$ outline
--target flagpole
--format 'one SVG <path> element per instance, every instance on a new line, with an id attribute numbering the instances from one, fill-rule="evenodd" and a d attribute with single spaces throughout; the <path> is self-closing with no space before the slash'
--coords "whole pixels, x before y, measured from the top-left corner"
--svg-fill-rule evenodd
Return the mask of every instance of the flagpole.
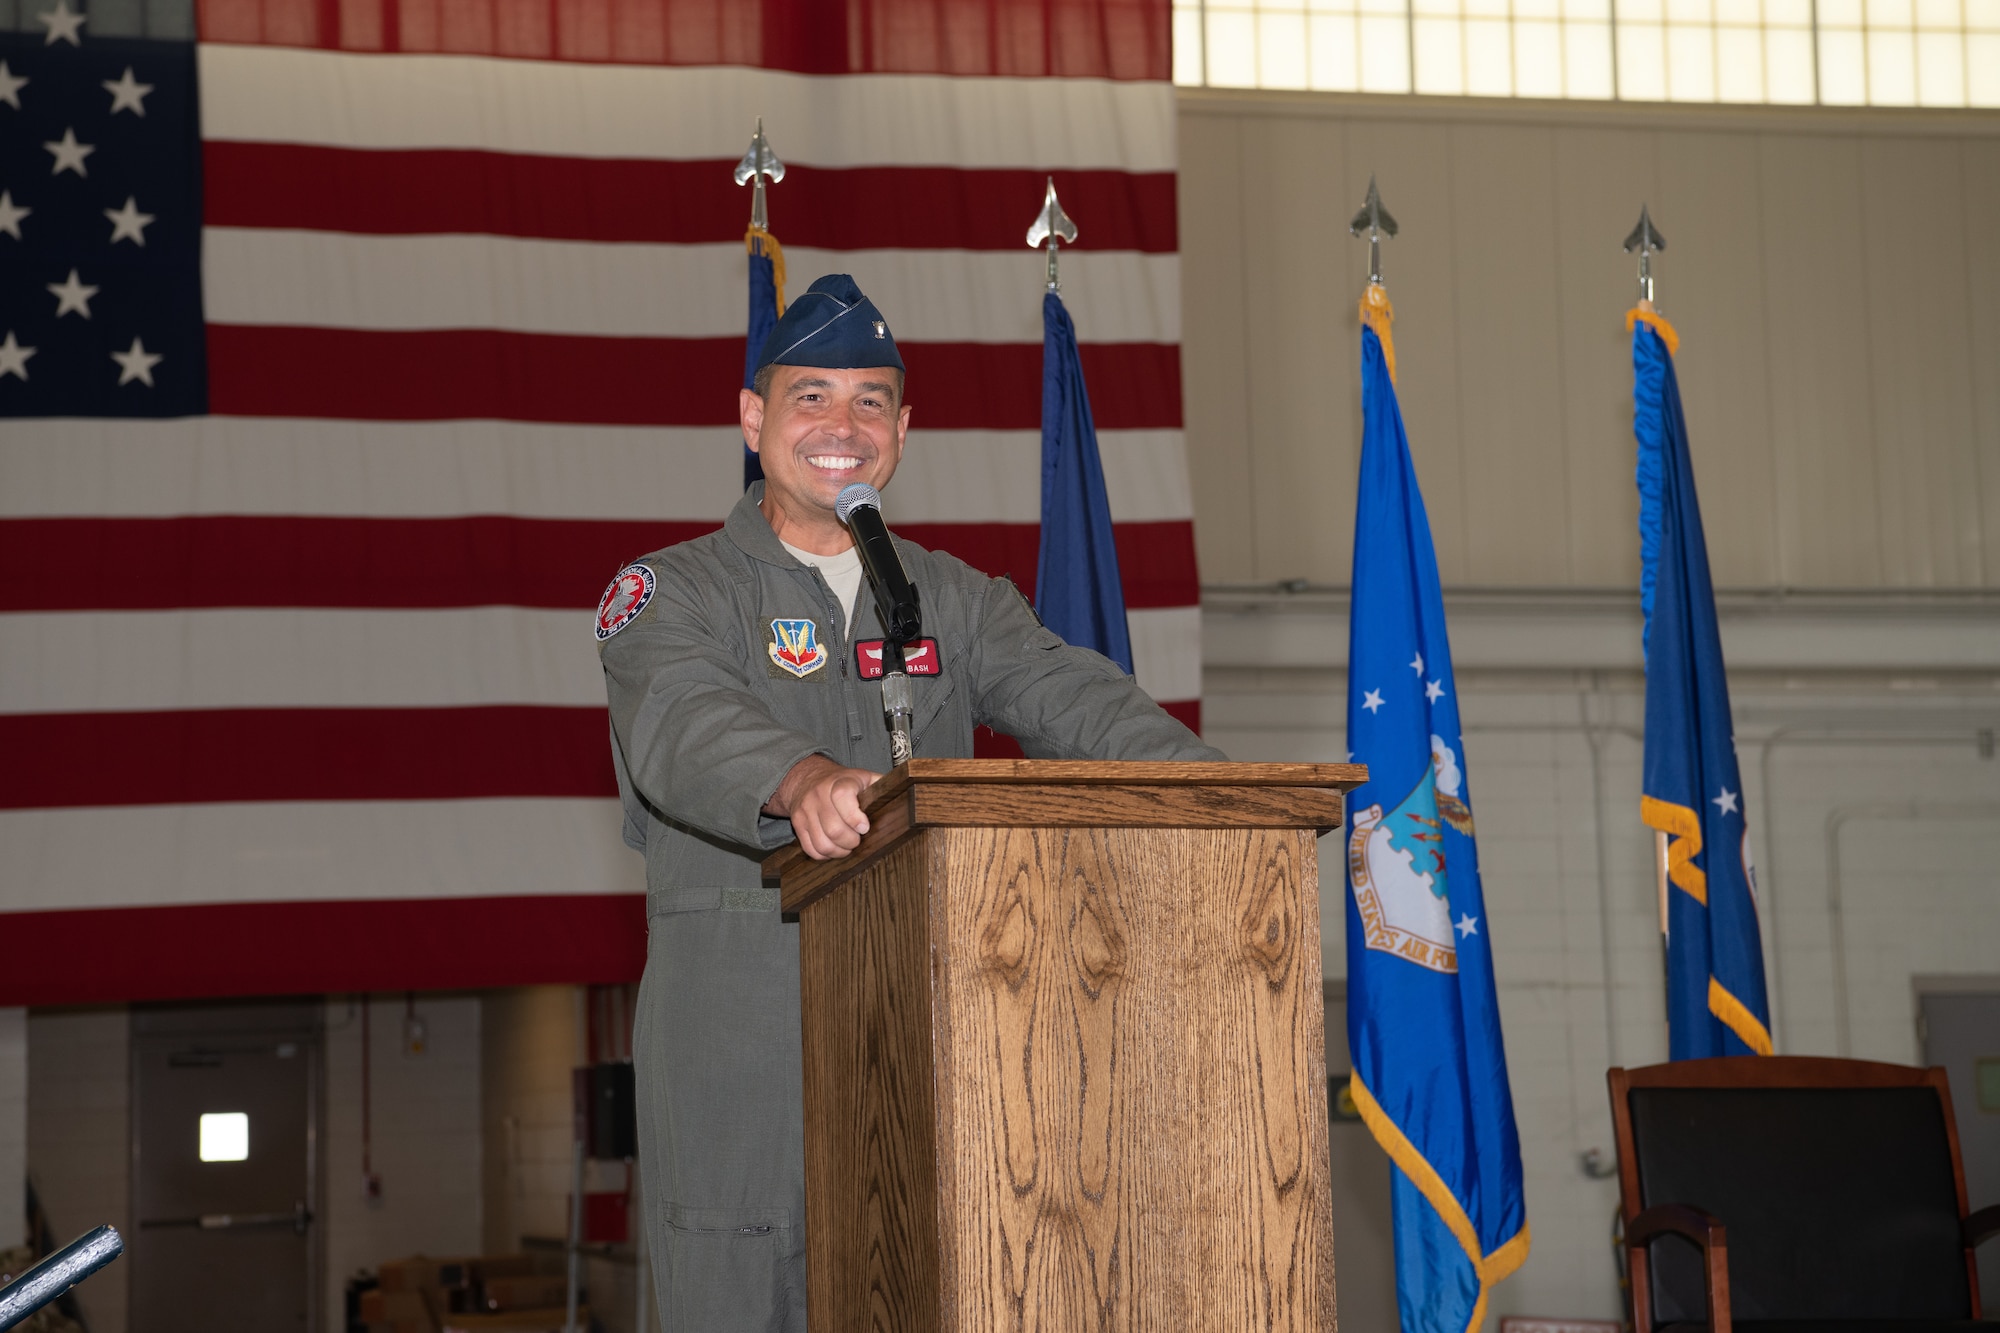
<path id="1" fill-rule="evenodd" d="M 1059 250 L 1062 243 L 1074 243 L 1078 234 L 1075 224 L 1061 208 L 1052 176 L 1048 177 L 1044 203 L 1041 211 L 1028 230 L 1025 244 L 1030 248 L 1041 249 L 1046 244 L 1047 263 L 1046 272 L 1046 291 L 1059 293 Z"/>
<path id="2" fill-rule="evenodd" d="M 739 187 L 747 183 L 753 186 L 750 221 L 744 239 L 748 257 L 748 318 L 746 330 L 744 389 L 754 389 L 756 362 L 763 343 L 784 311 L 785 262 L 782 248 L 768 227 L 767 184 L 783 180 L 786 168 L 770 146 L 759 115 L 748 150 L 734 170 L 733 179 Z M 760 456 L 749 448 L 747 439 L 742 447 L 743 483 L 746 491 L 763 477 Z M 769 291 L 763 290 L 762 270 L 768 268 Z"/>
<path id="3" fill-rule="evenodd" d="M 1624 251 L 1637 254 L 1638 311 L 1656 315 L 1655 290 L 1650 260 L 1653 252 L 1665 250 L 1666 242 L 1651 222 L 1648 207 L 1642 202 L 1642 210 L 1637 223 L 1623 244 Z M 1663 987 L 1668 1003 L 1668 1042 L 1671 1050 L 1671 995 L 1672 985 L 1669 952 L 1671 947 L 1669 835 L 1666 831 L 1655 829 L 1655 857 L 1657 905 L 1662 946 Z"/>
<path id="4" fill-rule="evenodd" d="M 759 115 L 749 149 L 734 170 L 734 180 L 739 187 L 746 183 L 753 183 L 753 192 L 750 226 L 753 231 L 768 231 L 767 182 L 775 183 L 784 180 L 785 167 L 772 150 L 765 134 L 761 116 Z"/>

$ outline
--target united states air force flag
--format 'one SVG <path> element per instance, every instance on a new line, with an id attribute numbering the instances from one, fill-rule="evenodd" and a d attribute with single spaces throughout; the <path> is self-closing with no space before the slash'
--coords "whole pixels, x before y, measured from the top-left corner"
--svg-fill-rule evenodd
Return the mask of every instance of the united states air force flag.
<path id="1" fill-rule="evenodd" d="M 1398 1299 L 1403 1333 L 1469 1333 L 1483 1320 L 1488 1289 L 1523 1263 L 1529 1248 L 1518 1140 L 1505 1059 L 1457 705 L 1435 555 L 1392 381 L 1388 302 L 1376 286 L 1365 300 L 1362 363 L 1364 420 L 1351 608 L 1348 745 L 1371 779 L 1350 796 L 1347 920 L 1349 1036 L 1354 1068 L 1350 1092 L 1369 1128 L 1397 1165 L 1393 1194 Z"/>
<path id="2" fill-rule="evenodd" d="M 1634 371 L 1647 688 L 1642 819 L 1667 837 L 1668 1016 L 1671 1059 L 1772 1052 L 1748 830 L 1711 581 L 1673 357 L 1677 336 L 1665 320 L 1647 310 L 1630 314 Z"/>

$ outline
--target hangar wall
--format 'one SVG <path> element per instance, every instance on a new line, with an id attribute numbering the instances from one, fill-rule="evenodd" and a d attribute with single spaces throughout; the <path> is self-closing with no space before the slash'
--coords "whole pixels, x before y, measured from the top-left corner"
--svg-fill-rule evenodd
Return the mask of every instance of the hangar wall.
<path id="1" fill-rule="evenodd" d="M 2000 587 L 2000 259 L 1987 240 L 2000 229 L 2000 116 L 1988 113 L 1751 109 L 1182 91 L 1180 188 L 1185 398 L 1203 577 L 1206 582 L 1347 581 L 1358 436 L 1358 334 L 1353 312 L 1366 272 L 1366 244 L 1346 234 L 1373 171 L 1402 233 L 1384 246 L 1403 404 L 1447 586 L 1630 587 L 1636 582 L 1629 353 L 1622 317 L 1635 298 L 1634 261 L 1619 250 L 1644 201 L 1670 244 L 1656 265 L 1661 306 L 1683 338 L 1678 359 L 1717 583 L 1730 588 Z"/>
<path id="2" fill-rule="evenodd" d="M 1616 1185 L 1586 1174 L 1580 1155 L 1613 1149 L 1603 1070 L 1666 1058 L 1652 835 L 1638 821 L 1643 695 L 1628 337 L 1634 263 L 1618 249 L 1644 200 L 1671 244 L 1656 266 L 1662 307 L 1681 333 L 1680 369 L 1719 599 L 1763 918 L 1775 1037 L 1781 1051 L 1919 1063 L 1918 993 L 1964 987 L 2000 992 L 2000 760 L 2000 260 L 1981 248 L 2000 225 L 2000 117 L 1182 93 L 1183 378 L 1204 586 L 1206 736 L 1238 760 L 1344 759 L 1347 599 L 1360 428 L 1355 307 L 1367 251 L 1345 231 L 1373 170 L 1403 231 L 1384 247 L 1404 409 L 1444 576 L 1534 1242 L 1526 1267 L 1494 1292 L 1494 1314 L 1619 1317 L 1610 1235 Z M 1321 843 L 1325 974 L 1345 976 L 1341 837 Z M 1388 1274 L 1342 1268 L 1343 1309 L 1389 1309 Z"/>

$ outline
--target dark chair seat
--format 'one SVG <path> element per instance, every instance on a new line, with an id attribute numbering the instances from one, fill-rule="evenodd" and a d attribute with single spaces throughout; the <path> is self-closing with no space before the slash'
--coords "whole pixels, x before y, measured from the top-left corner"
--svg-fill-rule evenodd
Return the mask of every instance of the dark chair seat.
<path id="1" fill-rule="evenodd" d="M 1833 1059 L 1743 1056 L 1691 1061 L 1610 1073 L 1634 1333 L 2000 1333 L 2000 1324 L 1982 1321 L 1972 1247 L 2000 1231 L 2000 1209 L 1970 1213 L 1944 1071 Z"/>

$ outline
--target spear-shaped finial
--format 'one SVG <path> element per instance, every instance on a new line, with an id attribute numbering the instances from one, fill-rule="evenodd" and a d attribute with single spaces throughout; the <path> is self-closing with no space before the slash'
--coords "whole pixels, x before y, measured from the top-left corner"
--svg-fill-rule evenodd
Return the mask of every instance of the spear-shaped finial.
<path id="1" fill-rule="evenodd" d="M 1049 176 L 1043 208 L 1027 232 L 1026 244 L 1031 248 L 1041 248 L 1046 241 L 1047 255 L 1047 290 L 1059 292 L 1058 252 L 1062 242 L 1074 243 L 1078 234 L 1076 226 L 1060 206 L 1052 177 Z"/>
<path id="2" fill-rule="evenodd" d="M 1355 215 L 1350 224 L 1350 235 L 1361 236 L 1365 228 L 1370 242 L 1369 275 L 1370 284 L 1381 284 L 1380 241 L 1383 236 L 1394 237 L 1398 231 L 1398 223 L 1382 205 L 1375 177 L 1372 173 L 1362 209 Z"/>
<path id="3" fill-rule="evenodd" d="M 752 227 L 759 230 L 768 230 L 766 183 L 782 181 L 786 168 L 772 150 L 766 138 L 760 115 L 748 150 L 734 172 L 735 184 L 753 183 Z"/>
<path id="4" fill-rule="evenodd" d="M 1639 220 L 1624 242 L 1623 249 L 1628 253 L 1638 251 L 1638 268 L 1639 297 L 1643 307 L 1650 309 L 1654 300 L 1654 286 L 1650 263 L 1650 253 L 1666 249 L 1666 241 L 1651 222 L 1647 208 L 1643 203 Z"/>

